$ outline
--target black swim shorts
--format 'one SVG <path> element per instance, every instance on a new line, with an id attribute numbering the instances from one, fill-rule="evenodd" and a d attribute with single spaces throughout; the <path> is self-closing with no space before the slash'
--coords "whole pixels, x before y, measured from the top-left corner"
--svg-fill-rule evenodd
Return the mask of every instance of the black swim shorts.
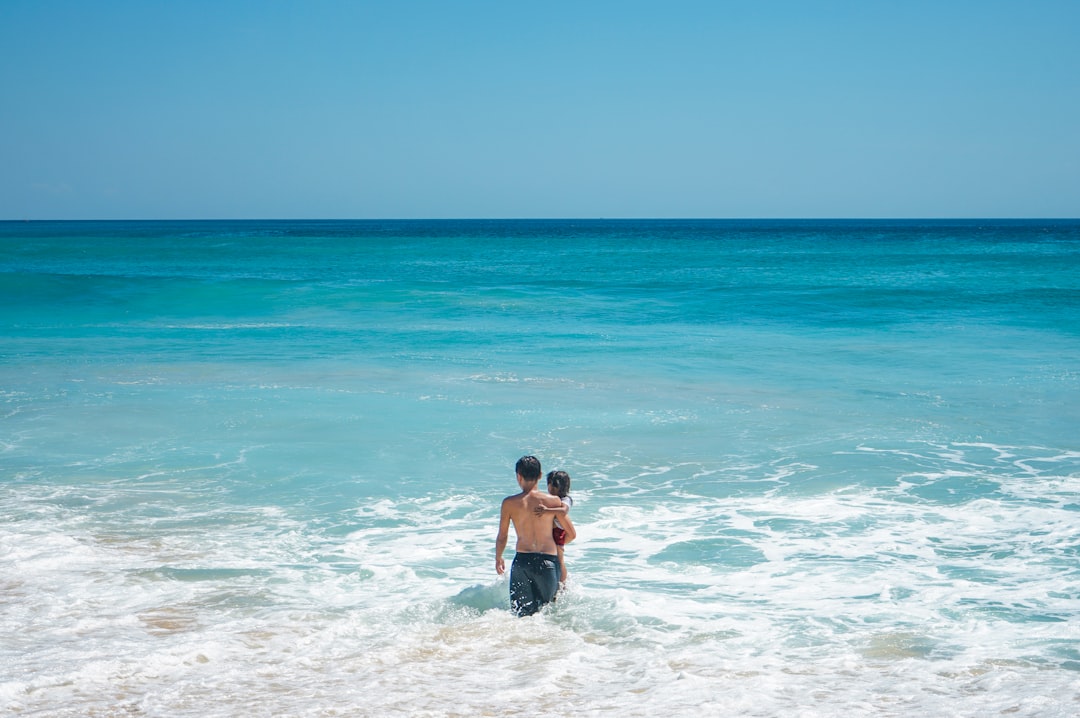
<path id="1" fill-rule="evenodd" d="M 534 614 L 544 605 L 552 601 L 558 588 L 559 572 L 558 556 L 538 553 L 517 553 L 512 563 L 510 575 L 510 590 L 511 608 L 517 616 L 526 616 Z"/>

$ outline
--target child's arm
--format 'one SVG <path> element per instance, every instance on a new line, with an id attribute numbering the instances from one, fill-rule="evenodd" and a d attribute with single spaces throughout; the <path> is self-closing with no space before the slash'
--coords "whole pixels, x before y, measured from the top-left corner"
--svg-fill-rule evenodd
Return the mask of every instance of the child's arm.
<path id="1" fill-rule="evenodd" d="M 557 507 L 549 507 L 542 504 L 537 506 L 534 510 L 535 515 L 539 516 L 547 512 L 560 514 L 560 522 L 562 521 L 562 517 L 566 515 L 568 511 L 568 508 L 564 503 Z"/>

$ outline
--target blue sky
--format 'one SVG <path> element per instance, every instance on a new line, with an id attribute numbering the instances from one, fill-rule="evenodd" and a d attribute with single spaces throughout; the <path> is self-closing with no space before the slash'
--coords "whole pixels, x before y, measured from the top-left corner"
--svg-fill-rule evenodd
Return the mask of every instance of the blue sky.
<path id="1" fill-rule="evenodd" d="M 0 0 L 0 219 L 167 218 L 705 217 L 1079 217 L 1080 200 L 1080 1 L 935 0 L 589 2 L 335 1 Z"/>

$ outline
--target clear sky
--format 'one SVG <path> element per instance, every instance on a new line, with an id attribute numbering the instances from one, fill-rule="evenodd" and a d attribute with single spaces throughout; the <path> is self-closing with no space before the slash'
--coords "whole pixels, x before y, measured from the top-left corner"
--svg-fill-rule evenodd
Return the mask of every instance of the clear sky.
<path id="1" fill-rule="evenodd" d="M 571 1 L 363 0 L 0 0 L 0 219 L 179 218 L 732 217 L 1080 217 L 1080 0 L 577 0 Z"/>

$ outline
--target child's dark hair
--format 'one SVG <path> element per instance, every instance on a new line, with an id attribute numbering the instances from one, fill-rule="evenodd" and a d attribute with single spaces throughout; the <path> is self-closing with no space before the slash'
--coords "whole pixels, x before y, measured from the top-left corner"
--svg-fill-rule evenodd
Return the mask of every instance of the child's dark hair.
<path id="1" fill-rule="evenodd" d="M 548 473 L 546 477 L 550 492 L 564 499 L 570 492 L 571 480 L 568 472 L 561 471 L 552 471 Z"/>

